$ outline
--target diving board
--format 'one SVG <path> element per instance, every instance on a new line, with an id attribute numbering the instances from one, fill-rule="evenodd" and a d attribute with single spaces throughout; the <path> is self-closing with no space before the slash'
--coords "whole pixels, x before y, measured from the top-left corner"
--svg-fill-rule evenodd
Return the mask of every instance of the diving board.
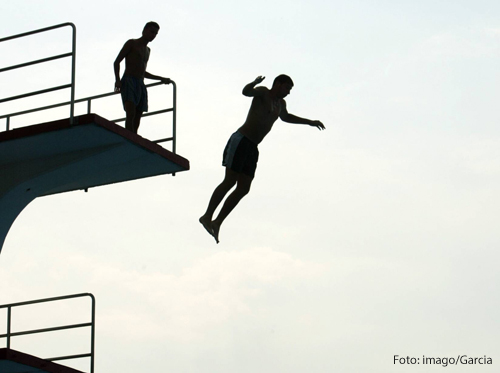
<path id="1" fill-rule="evenodd" d="M 32 201 L 38 197 L 77 190 L 85 190 L 89 188 L 148 177 L 175 173 L 189 170 L 189 160 L 169 151 L 157 144 L 129 131 L 122 127 L 95 114 L 87 114 L 74 117 L 72 124 L 70 118 L 20 128 L 0 133 L 0 251 L 11 225 L 23 209 Z"/>

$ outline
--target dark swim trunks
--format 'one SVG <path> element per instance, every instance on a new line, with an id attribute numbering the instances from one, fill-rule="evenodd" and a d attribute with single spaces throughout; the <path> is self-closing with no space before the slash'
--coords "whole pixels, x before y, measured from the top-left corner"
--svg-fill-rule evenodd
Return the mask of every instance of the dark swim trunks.
<path id="1" fill-rule="evenodd" d="M 259 152 L 256 144 L 251 141 L 246 137 L 237 131 L 230 138 L 224 150 L 223 159 L 223 166 L 227 167 L 236 172 L 245 174 L 253 178 L 254 177 L 259 155 Z"/>
<path id="2" fill-rule="evenodd" d="M 144 112 L 148 112 L 148 97 L 146 88 L 143 80 L 132 76 L 124 75 L 121 81 L 121 88 L 120 90 L 123 103 L 129 101 L 133 103 L 139 111 Z"/>

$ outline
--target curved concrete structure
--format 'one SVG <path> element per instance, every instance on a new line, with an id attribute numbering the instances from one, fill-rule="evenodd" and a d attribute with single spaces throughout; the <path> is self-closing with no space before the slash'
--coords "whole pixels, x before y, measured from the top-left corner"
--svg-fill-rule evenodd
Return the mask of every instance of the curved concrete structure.
<path id="1" fill-rule="evenodd" d="M 185 171 L 189 169 L 189 161 L 144 138 L 125 129 L 95 114 L 88 114 L 74 118 L 74 125 L 67 119 L 30 126 L 0 133 L 0 251 L 11 225 L 23 209 L 37 197 L 93 187 L 142 178 Z"/>

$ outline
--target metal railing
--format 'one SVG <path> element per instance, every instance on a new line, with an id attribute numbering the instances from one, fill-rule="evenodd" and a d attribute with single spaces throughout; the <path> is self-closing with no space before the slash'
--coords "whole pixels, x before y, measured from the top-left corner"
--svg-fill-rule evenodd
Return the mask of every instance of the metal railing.
<path id="1" fill-rule="evenodd" d="M 153 140 L 153 142 L 158 143 L 172 141 L 172 152 L 176 154 L 176 103 L 177 89 L 176 84 L 172 79 L 171 82 L 173 89 L 173 102 L 172 107 L 150 112 L 143 113 L 142 117 L 145 117 L 170 112 L 172 112 L 172 136 L 170 137 Z M 47 110 L 72 104 L 70 101 L 27 110 L 1 115 L 0 119 L 7 119 L 7 125 L 6 129 L 8 132 L 9 128 L 10 118 L 35 112 L 40 111 Z M 87 102 L 87 114 L 91 114 L 92 101 L 110 96 L 120 94 L 115 92 L 110 92 L 108 93 L 83 98 L 72 101 L 74 104 Z M 165 84 L 161 82 L 157 82 L 146 85 L 147 88 Z M 123 118 L 114 119 L 112 122 L 122 122 L 126 120 L 124 116 Z"/>
<path id="2" fill-rule="evenodd" d="M 7 41 L 40 33 L 45 32 L 64 27 L 72 27 L 72 47 L 71 52 L 52 56 L 11 66 L 5 67 L 0 69 L 0 73 L 7 71 L 25 67 L 67 57 L 71 57 L 71 82 L 68 84 L 61 85 L 23 94 L 0 99 L 0 103 L 6 102 L 59 90 L 70 88 L 70 122 L 73 123 L 74 111 L 75 87 L 76 48 L 76 26 L 72 23 L 65 23 L 56 25 L 32 31 L 3 38 L 0 39 L 0 43 Z M 9 123 L 10 117 L 6 115 L 7 121 L 7 130 L 9 130 Z"/>
<path id="3" fill-rule="evenodd" d="M 72 62 L 71 84 L 64 85 L 10 97 L 6 98 L 0 99 L 0 103 L 14 100 L 67 88 L 71 88 L 71 96 L 70 101 L 35 108 L 2 115 L 1 114 L 0 119 L 6 119 L 6 131 L 10 130 L 11 118 L 22 115 L 55 108 L 70 105 L 70 123 L 74 124 L 74 105 L 78 103 L 87 102 L 87 114 L 90 114 L 91 110 L 92 101 L 102 98 L 118 94 L 119 93 L 113 92 L 92 96 L 75 100 L 75 68 L 76 46 L 76 28 L 74 24 L 70 23 L 66 23 L 57 25 L 0 39 L 0 43 L 6 41 L 67 26 L 71 26 L 73 30 L 72 52 L 53 56 L 0 69 L 0 73 L 11 70 L 58 59 L 71 56 Z M 172 152 L 176 154 L 176 125 L 177 87 L 175 82 L 171 80 L 173 91 L 173 100 L 172 107 L 150 112 L 143 113 L 142 117 L 151 116 L 168 112 L 172 112 L 172 136 L 155 140 L 152 142 L 159 143 L 172 141 Z M 165 84 L 161 82 L 157 82 L 146 85 L 147 88 Z M 121 122 L 126 120 L 126 118 L 120 118 L 111 121 L 116 122 Z"/>
<path id="4" fill-rule="evenodd" d="M 95 297 L 89 293 L 78 294 L 49 298 L 9 304 L 5 305 L 0 305 L 0 309 L 7 309 L 7 334 L 0 334 L 0 338 L 7 338 L 7 348 L 11 349 L 11 338 L 18 336 L 55 331 L 78 328 L 91 327 L 91 335 L 90 352 L 81 354 L 48 358 L 44 359 L 50 361 L 55 361 L 84 358 L 90 357 L 90 373 L 94 373 L 95 343 Z M 86 323 L 73 324 L 41 329 L 29 330 L 18 332 L 11 332 L 12 310 L 15 307 L 69 299 L 81 297 L 91 297 L 91 321 Z"/>

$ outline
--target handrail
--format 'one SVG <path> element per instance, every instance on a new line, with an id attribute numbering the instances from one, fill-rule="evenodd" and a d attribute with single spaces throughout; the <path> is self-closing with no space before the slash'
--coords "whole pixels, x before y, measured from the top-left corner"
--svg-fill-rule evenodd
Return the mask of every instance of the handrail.
<path id="1" fill-rule="evenodd" d="M 172 107 L 155 111 L 143 113 L 142 117 L 145 117 L 170 112 L 172 112 L 172 137 L 153 140 L 156 143 L 160 143 L 168 141 L 172 141 L 172 152 L 176 154 L 176 108 L 177 86 L 174 80 L 170 80 L 173 88 L 173 100 Z M 59 103 L 45 106 L 21 111 L 2 115 L 0 115 L 0 119 L 7 119 L 6 131 L 10 130 L 10 118 L 39 111 L 42 111 L 64 106 L 71 105 L 70 101 Z M 73 104 L 87 102 L 87 114 L 91 114 L 91 109 L 92 101 L 103 98 L 119 94 L 116 91 L 107 93 L 91 96 L 74 100 Z M 148 88 L 165 84 L 161 82 L 154 83 L 148 84 L 145 86 Z M 121 122 L 127 120 L 124 116 L 123 118 L 113 119 L 112 122 Z"/>
<path id="2" fill-rule="evenodd" d="M 0 73 L 3 72 L 16 69 L 41 63 L 46 62 L 52 61 L 58 59 L 68 57 L 72 55 L 71 53 L 67 53 L 59 55 L 58 55 L 41 59 L 24 63 L 4 68 L 0 69 Z"/>
<path id="3" fill-rule="evenodd" d="M 17 96 L 13 96 L 6 98 L 0 100 L 0 103 L 11 101 L 36 95 L 37 95 L 67 88 L 71 88 L 71 84 L 67 84 L 65 85 L 52 87 L 41 90 L 23 94 Z"/>
<path id="4" fill-rule="evenodd" d="M 91 327 L 91 335 L 90 352 L 81 354 L 65 356 L 53 357 L 44 360 L 52 361 L 73 359 L 90 357 L 90 373 L 94 373 L 95 353 L 95 298 L 90 292 L 70 295 L 48 298 L 36 300 L 0 305 L 0 309 L 7 309 L 7 334 L 0 334 L 0 338 L 7 338 L 7 348 L 11 349 L 11 338 L 17 336 L 40 333 L 62 330 L 86 327 Z M 12 308 L 16 307 L 42 303 L 69 299 L 83 297 L 87 297 L 87 296 L 91 298 L 91 322 L 85 323 L 66 325 L 55 327 L 41 329 L 27 330 L 20 332 L 11 332 Z"/>
<path id="5" fill-rule="evenodd" d="M 71 80 L 70 84 L 60 85 L 62 86 L 53 87 L 20 95 L 0 99 L 0 103 L 6 102 L 32 96 L 63 89 L 69 88 L 71 89 L 70 96 L 70 123 L 73 124 L 74 112 L 75 86 L 76 49 L 76 26 L 72 23 L 68 22 L 23 33 L 7 37 L 0 38 L 0 43 L 5 41 L 28 36 L 39 33 L 45 32 L 64 27 L 72 27 L 72 47 L 71 52 L 59 55 L 56 55 L 41 59 L 7 67 L 0 69 L 0 73 L 3 72 L 58 59 L 67 57 L 71 57 L 72 61 L 71 76 Z M 9 117 L 7 120 L 7 130 L 9 130 Z"/>

